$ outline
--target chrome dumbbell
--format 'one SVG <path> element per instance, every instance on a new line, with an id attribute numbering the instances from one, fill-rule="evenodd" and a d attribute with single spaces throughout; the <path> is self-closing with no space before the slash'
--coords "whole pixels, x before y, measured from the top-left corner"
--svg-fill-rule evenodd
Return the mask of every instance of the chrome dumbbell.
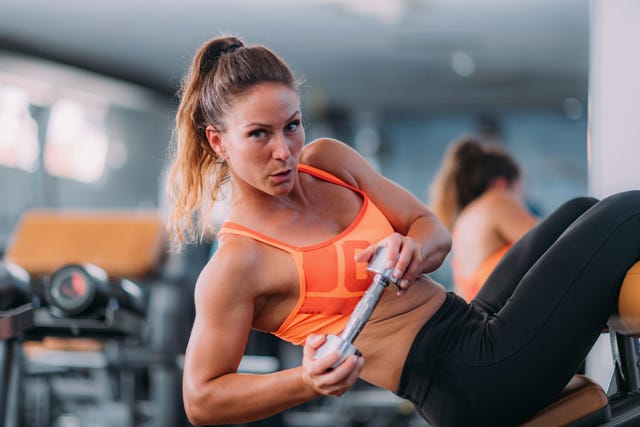
<path id="1" fill-rule="evenodd" d="M 316 359 L 327 355 L 336 350 L 341 354 L 341 358 L 331 367 L 334 368 L 341 364 L 346 358 L 353 354 L 357 355 L 361 354 L 353 344 L 353 343 L 369 319 L 379 300 L 384 290 L 391 283 L 397 284 L 397 280 L 392 277 L 393 268 L 386 268 L 388 250 L 386 246 L 379 246 L 366 269 L 375 273 L 373 281 L 361 299 L 356 306 L 347 323 L 342 333 L 338 336 L 331 334 L 326 334 L 326 340 L 321 347 L 319 347 L 314 356 Z"/>

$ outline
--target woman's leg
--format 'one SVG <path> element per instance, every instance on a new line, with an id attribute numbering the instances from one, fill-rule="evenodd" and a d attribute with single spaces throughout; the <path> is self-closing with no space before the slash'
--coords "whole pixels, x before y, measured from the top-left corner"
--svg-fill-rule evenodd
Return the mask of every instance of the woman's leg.
<path id="1" fill-rule="evenodd" d="M 461 389 L 467 391 L 478 420 L 496 425 L 498 420 L 520 421 L 550 403 L 562 389 L 595 342 L 616 304 L 620 285 L 627 271 L 640 257 L 640 191 L 631 191 L 610 196 L 595 205 L 571 224 L 523 275 L 512 295 L 500 310 L 488 319 L 479 333 L 473 333 L 453 344 L 449 351 L 451 373 L 457 380 Z M 496 400 L 500 402 L 502 414 L 491 412 Z M 453 351 L 456 345 L 462 346 L 463 350 Z M 486 387 L 489 387 L 497 393 L 487 393 Z"/>
<path id="2" fill-rule="evenodd" d="M 570 200 L 559 207 L 524 236 L 508 251 L 496 267 L 472 302 L 477 307 L 489 314 L 493 314 L 500 310 L 511 296 L 515 288 L 525 274 L 538 259 L 576 219 L 596 203 L 597 199 L 586 197 L 581 197 Z"/>

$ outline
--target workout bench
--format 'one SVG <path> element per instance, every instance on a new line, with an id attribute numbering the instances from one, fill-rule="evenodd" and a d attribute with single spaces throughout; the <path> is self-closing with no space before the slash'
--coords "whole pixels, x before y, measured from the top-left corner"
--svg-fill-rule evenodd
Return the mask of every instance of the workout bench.
<path id="1" fill-rule="evenodd" d="M 24 213 L 18 224 L 6 252 L 5 259 L 19 265 L 34 276 L 50 274 L 65 264 L 74 263 L 94 263 L 115 276 L 133 278 L 141 278 L 156 272 L 165 254 L 166 242 L 165 228 L 157 213 L 153 211 L 57 211 L 35 210 Z"/>
<path id="2" fill-rule="evenodd" d="M 19 221 L 9 242 L 4 259 L 23 268 L 31 277 L 31 291 L 36 294 L 35 284 L 39 285 L 58 269 L 69 264 L 94 264 L 107 272 L 110 277 L 144 281 L 156 277 L 166 253 L 166 231 L 163 223 L 156 211 L 94 210 L 77 211 L 61 210 L 33 210 L 25 213 Z M 10 396 L 10 382 L 21 382 L 22 357 L 42 356 L 41 361 L 50 360 L 47 354 L 66 352 L 65 358 L 73 365 L 74 355 L 102 352 L 105 339 L 143 335 L 145 319 L 139 316 L 127 315 L 126 310 L 113 309 L 114 316 L 108 319 L 92 318 L 59 318 L 51 315 L 46 307 L 31 303 L 0 313 L 0 337 L 4 350 L 2 377 L 0 383 L 0 426 L 5 424 L 8 405 L 21 405 L 20 398 Z"/>
<path id="3" fill-rule="evenodd" d="M 612 386 L 607 393 L 600 385 L 584 375 L 575 375 L 554 403 L 541 411 L 532 419 L 521 425 L 521 427 L 553 427 L 566 426 L 575 427 L 608 426 L 631 426 L 640 425 L 640 355 L 638 351 L 638 338 L 640 334 L 640 260 L 628 270 L 621 287 L 618 300 L 617 312 L 612 314 L 608 323 L 614 357 L 615 369 Z"/>

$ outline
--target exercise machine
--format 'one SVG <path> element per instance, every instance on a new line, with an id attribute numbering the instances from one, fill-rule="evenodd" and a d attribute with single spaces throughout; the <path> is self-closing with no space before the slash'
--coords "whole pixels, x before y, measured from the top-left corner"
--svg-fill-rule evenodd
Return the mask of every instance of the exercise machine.
<path id="1" fill-rule="evenodd" d="M 40 364 L 40 373 L 23 351 L 24 342 L 40 341 L 47 337 L 68 338 L 94 338 L 102 340 L 122 340 L 142 337 L 145 323 L 144 315 L 145 305 L 141 288 L 132 281 L 110 282 L 105 271 L 94 265 L 67 265 L 58 270 L 49 278 L 41 282 L 34 282 L 25 270 L 12 263 L 0 262 L 0 272 L 6 273 L 0 285 L 10 297 L 3 301 L 4 310 L 0 312 L 0 342 L 4 348 L 0 386 L 0 425 L 5 425 L 12 380 L 16 382 L 18 392 L 22 394 L 25 376 L 34 375 L 63 374 L 68 371 L 60 366 L 54 367 L 49 359 Z M 17 399 L 12 404 L 18 408 L 12 416 L 18 424 L 23 424 L 23 401 Z M 68 353 L 66 368 L 78 367 Z M 44 285 L 37 292 L 32 290 L 39 285 Z M 48 367 L 44 372 L 41 367 Z"/>
<path id="2" fill-rule="evenodd" d="M 0 313 L 0 342 L 4 349 L 2 385 L 3 400 L 1 422 L 12 421 L 7 426 L 53 425 L 52 417 L 70 423 L 88 416 L 101 418 L 91 425 L 145 426 L 171 427 L 182 424 L 179 368 L 175 359 L 182 352 L 180 336 L 189 330 L 180 323 L 181 290 L 162 278 L 166 261 L 166 238 L 164 225 L 155 211 L 30 211 L 24 214 L 14 232 L 3 261 L 12 273 L 13 286 L 3 288 L 0 268 L 0 296 L 9 295 L 16 304 Z M 27 404 L 30 414 L 37 400 L 42 415 L 38 421 L 20 418 Z"/>

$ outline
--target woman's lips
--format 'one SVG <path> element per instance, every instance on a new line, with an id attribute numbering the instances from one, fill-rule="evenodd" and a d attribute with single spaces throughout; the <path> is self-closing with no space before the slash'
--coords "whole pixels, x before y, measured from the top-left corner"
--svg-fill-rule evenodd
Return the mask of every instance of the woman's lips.
<path id="1" fill-rule="evenodd" d="M 293 172 L 292 170 L 286 170 L 288 171 L 283 171 L 278 173 L 272 174 L 270 176 L 275 183 L 280 183 L 285 182 L 291 179 Z"/>

